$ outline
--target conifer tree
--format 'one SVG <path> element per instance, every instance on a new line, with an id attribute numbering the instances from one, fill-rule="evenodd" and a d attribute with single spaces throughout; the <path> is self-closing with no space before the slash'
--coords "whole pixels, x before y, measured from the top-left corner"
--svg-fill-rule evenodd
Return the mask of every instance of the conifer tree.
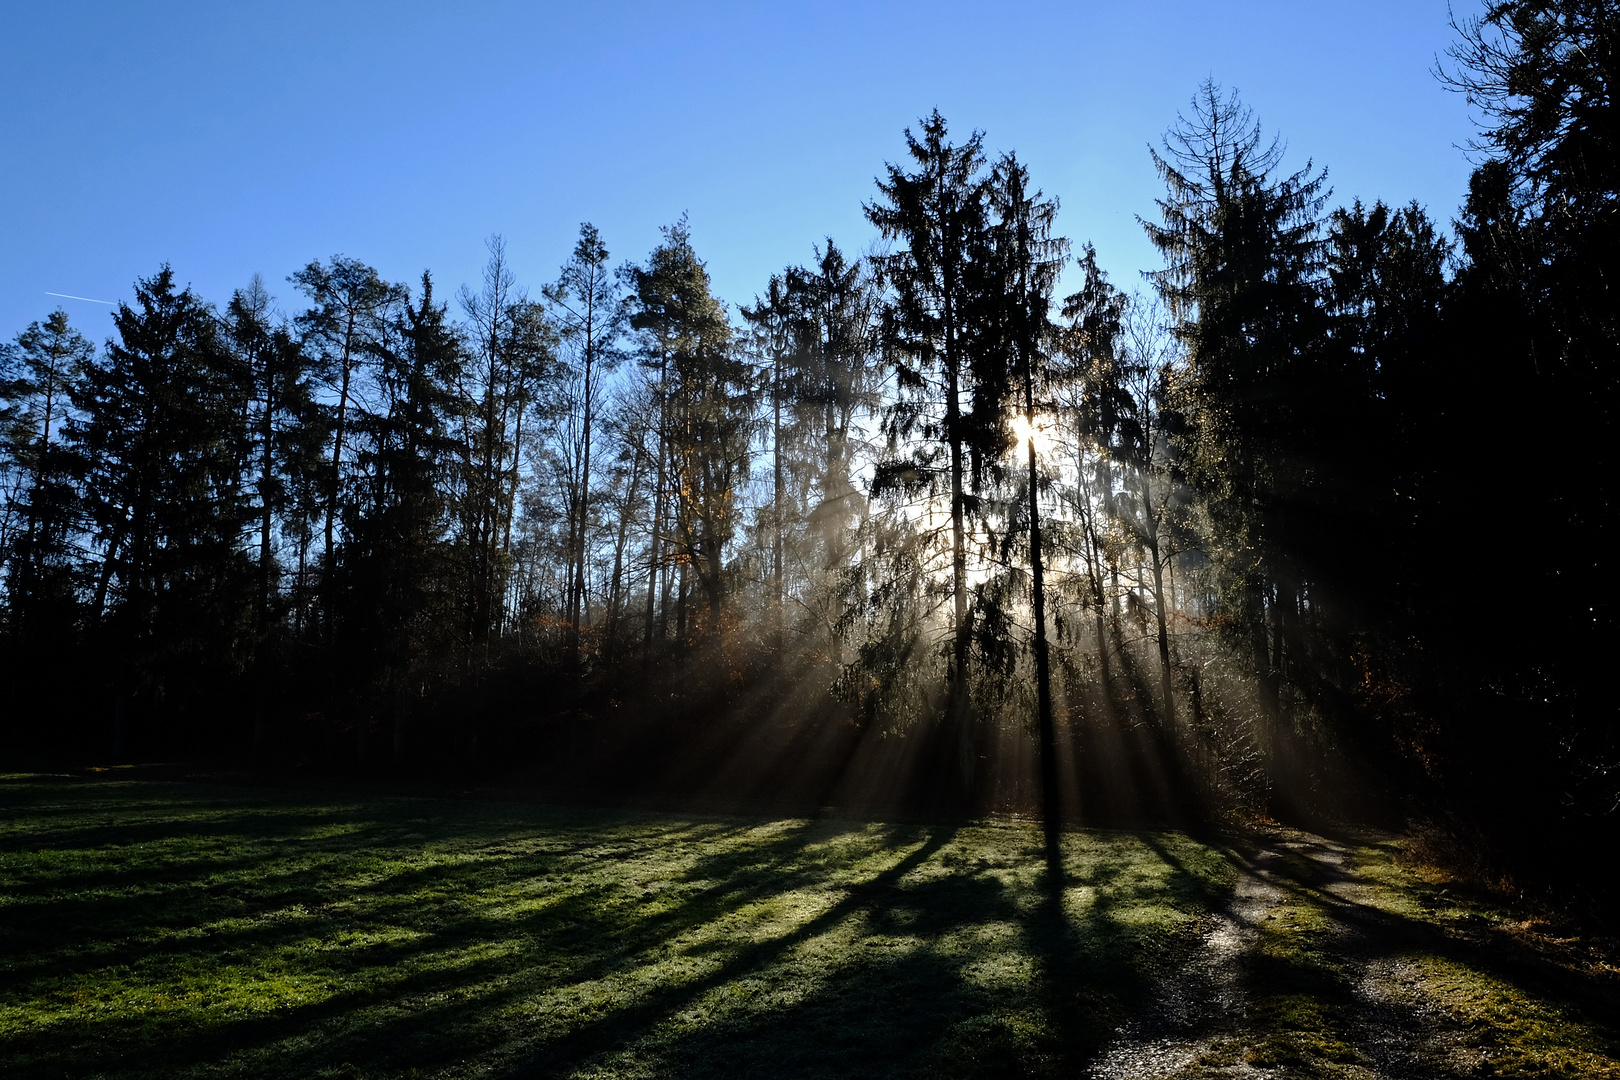
<path id="1" fill-rule="evenodd" d="M 1119 422 L 1113 452 L 1126 476 L 1127 497 L 1116 500 L 1116 514 L 1147 561 L 1159 657 L 1161 715 L 1166 726 L 1176 723 L 1169 622 L 1173 589 L 1167 589 L 1166 576 L 1190 531 L 1187 516 L 1188 493 L 1179 479 L 1179 466 L 1173 444 L 1175 413 L 1168 407 L 1178 350 L 1169 335 L 1162 306 L 1135 295 L 1125 307 L 1121 328 L 1123 345 L 1117 365 Z"/>
<path id="2" fill-rule="evenodd" d="M 259 635 L 266 636 L 277 619 L 282 569 L 276 553 L 276 528 L 292 513 L 290 478 L 297 472 L 315 472 L 320 466 L 311 453 L 323 433 L 313 394 L 313 366 L 298 339 L 284 322 L 276 322 L 272 299 L 257 274 L 246 289 L 235 291 L 226 312 L 225 331 L 239 368 L 239 376 L 248 387 L 251 486 L 256 500 L 258 592 L 256 607 Z"/>
<path id="3" fill-rule="evenodd" d="M 978 772 L 978 739 L 971 713 L 969 666 L 973 631 L 968 598 L 968 531 L 981 502 L 976 489 L 999 461 L 1002 437 L 999 412 L 1001 386 L 975 382 L 973 364 L 983 308 L 987 245 L 987 179 L 983 173 L 982 133 L 975 132 L 960 147 L 949 143 L 946 120 L 936 111 L 921 123 L 920 138 L 906 130 L 907 150 L 916 172 L 891 163 L 878 185 L 881 200 L 866 205 L 867 217 L 897 248 L 874 261 L 891 298 L 884 315 L 884 350 L 896 373 L 900 397 L 890 405 L 885 423 L 893 446 L 912 446 L 908 457 L 879 465 L 873 493 L 904 489 L 945 493 L 949 503 L 952 601 L 948 723 L 955 739 L 957 797 L 969 798 Z M 996 400 L 980 402 L 975 396 L 981 389 Z"/>
<path id="4" fill-rule="evenodd" d="M 1039 428 L 1050 408 L 1050 394 L 1064 374 L 1056 362 L 1055 329 L 1051 321 L 1052 297 L 1067 255 L 1067 241 L 1052 234 L 1058 204 L 1031 190 L 1027 169 L 1010 153 L 997 164 L 988 196 L 994 216 L 991 232 L 994 301 L 991 313 L 994 339 L 985 351 L 979 383 L 1004 382 L 1022 416 L 1025 465 L 1022 532 L 1027 544 L 1036 674 L 1037 714 L 1043 798 L 1047 819 L 1054 827 L 1059 815 L 1055 731 L 1051 685 L 1041 507 L 1043 483 L 1039 458 Z"/>
<path id="5" fill-rule="evenodd" d="M 165 698 L 178 702 L 216 686 L 242 663 L 253 622 L 253 576 L 242 542 L 253 511 L 245 492 L 247 386 L 224 341 L 214 312 L 188 289 L 177 290 L 172 271 L 165 265 L 153 277 L 136 281 L 135 305 L 121 304 L 113 319 L 118 335 L 86 369 L 75 403 L 83 418 L 72 428 L 72 441 L 87 463 L 85 510 L 102 563 L 96 571 L 90 613 L 111 653 L 120 704 L 136 694 L 149 704 Z"/>
<path id="6" fill-rule="evenodd" d="M 1435 632 L 1428 648 L 1445 661 L 1434 674 L 1431 709 L 1451 717 L 1446 744 L 1450 778 L 1497 837 L 1536 865 L 1535 875 L 1564 874 L 1592 844 L 1606 843 L 1620 795 L 1620 739 L 1615 732 L 1609 672 L 1620 604 L 1613 565 L 1620 520 L 1615 485 L 1620 412 L 1620 307 L 1613 298 L 1620 278 L 1620 121 L 1616 120 L 1615 77 L 1620 18 L 1610 0 L 1490 0 L 1478 15 L 1456 20 L 1459 37 L 1441 77 L 1478 109 L 1480 156 L 1457 227 L 1461 258 L 1445 302 L 1447 392 L 1430 399 L 1445 432 L 1430 443 L 1438 474 L 1431 489 L 1451 496 L 1429 510 L 1426 545 L 1451 557 L 1435 562 L 1423 626 L 1476 629 Z M 1500 576 L 1502 562 L 1489 543 L 1456 544 L 1455 537 L 1477 533 L 1479 507 L 1498 504 L 1509 492 L 1514 518 L 1548 541 L 1517 566 L 1509 596 L 1468 585 Z M 1476 628 L 1510 625 L 1505 642 Z M 1524 797 L 1507 804 L 1499 794 L 1509 784 Z"/>
<path id="7" fill-rule="evenodd" d="M 733 345 L 733 332 L 723 304 L 712 295 L 707 270 L 695 254 L 685 219 L 664 229 L 664 242 L 653 251 L 646 266 L 631 270 L 634 295 L 629 324 L 641 334 L 643 362 L 656 371 L 661 417 L 660 480 L 655 508 L 651 566 L 664 574 L 664 608 L 668 607 L 667 565 L 672 562 L 681 569 L 677 604 L 677 637 L 685 639 L 689 572 L 706 595 L 710 631 L 717 629 L 726 590 L 724 553 L 737 528 L 739 487 L 747 479 L 753 398 L 752 373 Z M 648 624 L 653 616 L 653 584 L 649 581 Z M 658 616 L 661 629 L 668 611 Z"/>
<path id="8" fill-rule="evenodd" d="M 462 404 L 454 390 L 465 357 L 443 303 L 435 302 L 430 274 L 424 273 L 417 301 L 404 305 L 375 350 L 373 372 L 378 401 L 360 416 L 356 428 L 360 477 L 337 567 L 343 600 L 338 608 L 341 654 L 351 673 L 373 681 L 393 714 L 396 757 L 404 753 L 408 696 L 422 686 L 434 658 L 451 652 L 461 625 L 456 591 L 460 583 L 449 541 L 448 495 L 459 459 L 459 443 L 451 430 Z"/>
<path id="9" fill-rule="evenodd" d="M 766 298 L 757 298 L 753 306 L 742 305 L 740 312 L 753 329 L 755 352 L 763 357 L 768 371 L 766 396 L 769 403 L 772 486 L 769 506 L 763 526 L 769 536 L 772 625 L 776 643 L 779 648 L 786 595 L 786 533 L 797 521 L 790 523 L 788 476 L 783 417 L 788 397 L 793 363 L 801 346 L 802 324 L 791 288 L 791 275 L 773 275 L 768 284 Z"/>
<path id="10" fill-rule="evenodd" d="M 1300 505 L 1309 482 L 1310 419 L 1307 410 L 1326 334 L 1318 295 L 1322 254 L 1319 217 L 1325 197 L 1325 176 L 1308 165 L 1287 177 L 1275 175 L 1283 154 L 1279 142 L 1265 143 L 1251 111 L 1207 81 L 1152 158 L 1169 191 L 1158 203 L 1163 223 L 1143 223 L 1168 265 L 1154 277 L 1188 350 L 1188 378 L 1183 382 L 1189 474 L 1203 494 L 1215 532 L 1215 555 L 1235 627 L 1250 651 L 1265 699 L 1274 712 L 1282 707 L 1291 639 L 1297 639 L 1302 576 L 1291 556 L 1289 504 Z"/>
<path id="11" fill-rule="evenodd" d="M 6 593 L 12 635 L 55 640 L 59 646 L 75 620 L 77 554 L 73 540 L 80 523 L 79 491 L 74 478 L 74 458 L 63 438 L 73 418 L 73 401 L 86 367 L 94 357 L 94 346 L 72 327 L 65 312 L 58 309 L 43 322 L 35 322 L 18 335 L 11 357 L 18 370 L 3 388 L 8 407 L 3 435 L 6 455 L 19 475 L 9 495 L 11 522 L 1 555 L 6 571 Z"/>
<path id="12" fill-rule="evenodd" d="M 809 331 L 801 352 L 803 364 L 790 389 L 796 402 L 794 427 L 804 429 L 798 441 L 817 461 L 818 502 L 809 510 L 811 528 L 821 536 L 823 569 L 841 565 L 847 557 L 849 529 L 862 515 L 854 474 L 859 424 L 874 415 L 878 407 L 877 326 L 880 304 L 874 279 L 864 260 L 848 260 L 829 238 L 825 248 L 816 251 L 815 264 L 792 275 Z"/>
<path id="13" fill-rule="evenodd" d="M 1080 258 L 1081 288 L 1064 299 L 1062 314 L 1070 322 L 1062 341 L 1069 360 L 1068 376 L 1061 389 L 1074 425 L 1069 447 L 1074 463 L 1074 489 L 1070 504 L 1082 560 L 1086 566 L 1086 606 L 1091 609 L 1105 700 L 1110 700 L 1113 673 L 1112 662 L 1119 630 L 1116 618 L 1112 636 L 1108 629 L 1110 608 L 1117 609 L 1117 595 L 1109 585 L 1118 575 L 1119 546 L 1111 527 L 1118 514 L 1112 457 L 1128 407 L 1121 377 L 1120 348 L 1127 301 L 1097 265 L 1095 249 L 1087 244 Z"/>
<path id="14" fill-rule="evenodd" d="M 756 329 L 756 350 L 768 357 L 773 482 L 769 520 L 773 601 L 779 608 L 788 596 L 788 582 L 819 582 L 826 597 L 799 597 L 800 603 L 818 603 L 833 596 L 826 579 L 847 566 L 854 529 L 864 515 L 864 502 L 855 480 L 855 456 L 860 437 L 859 425 L 874 415 L 878 406 L 877 325 L 880 302 L 871 272 L 863 260 L 849 260 L 830 238 L 809 267 L 793 266 L 771 279 L 766 295 L 741 312 Z M 837 626 L 843 612 L 826 609 L 820 619 L 828 627 Z"/>

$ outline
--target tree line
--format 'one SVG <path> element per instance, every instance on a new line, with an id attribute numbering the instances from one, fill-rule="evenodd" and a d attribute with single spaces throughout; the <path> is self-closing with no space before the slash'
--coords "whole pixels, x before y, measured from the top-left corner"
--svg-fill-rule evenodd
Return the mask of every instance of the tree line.
<path id="1" fill-rule="evenodd" d="M 1153 759 L 1164 804 L 1345 809 L 1355 800 L 1347 769 L 1453 810 L 1519 858 L 1550 821 L 1575 845 L 1611 821 L 1620 787 L 1605 668 L 1612 628 L 1616 192 L 1612 12 L 1575 1 L 1497 3 L 1462 25 L 1444 77 L 1482 111 L 1481 159 L 1450 231 L 1420 206 L 1354 202 L 1331 210 L 1325 170 L 1293 169 L 1238 96 L 1206 82 L 1152 154 L 1165 189 L 1144 229 L 1165 260 L 1142 289 L 1127 292 L 1054 231 L 1057 207 L 1014 154 L 990 155 L 979 132 L 955 138 L 937 111 L 917 125 L 864 208 L 878 238 L 858 257 L 828 239 L 734 309 L 716 297 L 683 218 L 642 261 L 617 264 L 589 223 L 556 278 L 530 294 L 493 237 L 481 285 L 440 300 L 430 273 L 405 286 L 340 255 L 289 274 L 285 309 L 257 277 L 218 307 L 180 286 L 169 266 L 138 282 L 99 349 L 56 310 L 6 347 L 1 533 L 7 752 L 290 754 L 359 762 L 518 760 L 525 753 L 587 769 L 633 715 L 646 746 L 721 725 L 836 728 L 840 747 L 872 734 L 915 742 L 932 797 L 954 807 L 984 805 L 1010 730 L 1031 741 L 1051 798 L 1061 760 L 1098 779 L 1116 757 Z"/>

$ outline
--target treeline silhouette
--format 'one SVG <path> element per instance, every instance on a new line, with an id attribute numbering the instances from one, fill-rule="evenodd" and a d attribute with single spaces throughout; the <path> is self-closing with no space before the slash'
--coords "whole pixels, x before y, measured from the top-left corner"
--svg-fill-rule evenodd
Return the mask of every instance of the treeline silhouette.
<path id="1" fill-rule="evenodd" d="M 1480 159 L 1450 235 L 1421 206 L 1330 205 L 1324 170 L 1283 170 L 1281 149 L 1234 94 L 1204 84 L 1152 157 L 1166 186 L 1147 232 L 1166 260 L 1145 293 L 1126 293 L 1053 231 L 1055 208 L 1014 155 L 989 156 L 979 132 L 955 142 L 937 112 L 918 124 L 865 208 L 880 238 L 858 258 L 828 240 L 734 311 L 715 296 L 684 219 L 640 262 L 616 264 L 590 224 L 554 281 L 526 291 L 493 237 L 481 285 L 444 301 L 429 273 L 407 287 L 341 255 L 289 275 L 283 308 L 258 277 L 217 308 L 160 267 L 115 314 L 115 335 L 98 349 L 58 310 L 18 335 L 5 354 L 3 581 L 4 757 L 19 762 L 175 757 L 418 772 L 522 772 L 577 793 L 670 792 L 939 810 L 1032 809 L 1074 817 L 1196 817 L 1239 809 L 1288 815 L 1438 815 L 1533 881 L 1572 883 L 1611 836 L 1620 783 L 1611 688 L 1617 198 L 1613 12 L 1603 3 L 1498 3 L 1460 29 L 1446 78 L 1483 112 Z"/>

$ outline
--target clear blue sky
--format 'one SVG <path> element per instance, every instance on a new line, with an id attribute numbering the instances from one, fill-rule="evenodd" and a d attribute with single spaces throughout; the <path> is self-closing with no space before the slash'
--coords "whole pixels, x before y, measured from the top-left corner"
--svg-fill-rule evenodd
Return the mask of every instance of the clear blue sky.
<path id="1" fill-rule="evenodd" d="M 1240 92 L 1268 130 L 1283 134 L 1292 164 L 1328 165 L 1335 200 L 1422 201 L 1442 223 L 1455 216 L 1470 167 L 1458 147 L 1473 131 L 1464 101 L 1437 85 L 1430 68 L 1451 39 L 1445 0 L 1363 0 L 1359 2 L 821 3 L 76 3 L 8 3 L 0 21 L 0 337 L 8 338 L 59 303 L 98 341 L 110 332 L 109 308 L 46 296 L 47 291 L 116 301 L 165 260 L 203 295 L 221 304 L 257 270 L 289 309 L 296 301 L 285 275 L 310 260 L 340 253 L 367 260 L 390 279 L 411 281 L 430 267 L 444 295 L 479 276 L 486 235 L 503 233 L 517 274 L 536 294 L 567 255 L 582 220 L 597 223 L 616 260 L 643 257 L 683 209 L 722 298 L 747 302 L 783 264 L 808 260 L 812 243 L 829 234 L 856 252 L 873 237 L 860 211 L 884 162 L 903 153 L 902 129 L 937 105 L 959 133 L 983 128 L 990 150 L 1016 149 L 1044 190 L 1061 198 L 1061 232 L 1096 244 L 1102 264 L 1128 289 L 1157 261 L 1135 221 L 1161 191 L 1146 153 L 1207 75 Z"/>

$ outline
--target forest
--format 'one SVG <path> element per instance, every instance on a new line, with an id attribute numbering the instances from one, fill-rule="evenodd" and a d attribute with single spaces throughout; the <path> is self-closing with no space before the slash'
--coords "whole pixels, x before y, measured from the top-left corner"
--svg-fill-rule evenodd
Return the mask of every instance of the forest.
<path id="1" fill-rule="evenodd" d="M 589 223 L 553 280 L 519 282 L 496 235 L 479 284 L 386 280 L 357 253 L 318 258 L 220 297 L 197 296 L 168 264 L 137 281 L 99 345 L 53 310 L 5 343 L 0 379 L 0 761 L 19 768 L 175 760 L 340 775 L 499 779 L 578 802 L 865 812 L 962 819 L 999 812 L 1057 823 L 1428 822 L 1497 875 L 1595 909 L 1617 900 L 1593 856 L 1613 849 L 1620 783 L 1613 663 L 1620 174 L 1613 4 L 1505 0 L 1465 23 L 1441 74 L 1484 117 L 1463 206 L 1336 204 L 1323 167 L 1284 168 L 1283 143 L 1236 93 L 1206 81 L 1150 151 L 1163 187 L 1144 227 L 1164 262 L 1145 282 L 1110 281 L 1089 244 L 1054 234 L 1057 200 L 1013 153 L 933 112 L 899 136 L 864 205 L 870 238 L 806 237 L 806 256 L 743 297 L 718 298 L 684 217 L 652 251 L 628 259 Z"/>

